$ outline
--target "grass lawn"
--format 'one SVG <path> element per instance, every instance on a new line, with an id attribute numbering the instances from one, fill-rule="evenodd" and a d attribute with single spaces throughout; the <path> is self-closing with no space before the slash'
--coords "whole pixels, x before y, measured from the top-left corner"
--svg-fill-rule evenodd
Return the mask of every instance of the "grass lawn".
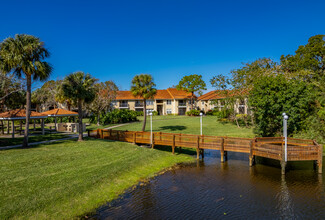
<path id="1" fill-rule="evenodd" d="M 185 154 L 173 155 L 169 152 L 138 147 L 128 143 L 104 140 L 88 139 L 83 142 L 70 141 L 58 142 L 26 149 L 17 149 L 0 151 L 0 219 L 14 218 L 19 219 L 69 219 L 82 216 L 94 210 L 108 201 L 116 198 L 128 188 L 138 183 L 139 180 L 154 176 L 158 172 L 177 163 L 195 161 L 192 156 Z"/>
<path id="2" fill-rule="evenodd" d="M 175 133 L 196 134 L 200 134 L 200 117 L 178 116 L 153 116 L 153 132 L 168 132 Z M 203 134 L 206 135 L 224 136 L 241 137 L 254 137 L 253 130 L 252 128 L 244 128 L 246 127 L 238 128 L 234 123 L 222 123 L 217 121 L 217 117 L 213 116 L 203 116 Z M 114 129 L 120 130 L 141 131 L 142 127 L 142 123 L 143 117 L 138 117 L 141 122 L 134 123 L 120 127 Z M 147 117 L 146 131 L 150 131 L 150 117 Z"/>
<path id="3" fill-rule="evenodd" d="M 54 134 L 49 134 L 41 135 L 43 134 L 33 135 L 29 136 L 28 142 L 30 143 L 42 141 L 46 141 L 51 140 L 65 138 L 69 136 L 66 136 L 73 133 L 52 133 Z M 23 142 L 23 137 L 15 137 L 14 139 L 6 137 L 1 137 L 0 135 L 0 148 L 6 146 L 16 145 L 24 143 Z"/>

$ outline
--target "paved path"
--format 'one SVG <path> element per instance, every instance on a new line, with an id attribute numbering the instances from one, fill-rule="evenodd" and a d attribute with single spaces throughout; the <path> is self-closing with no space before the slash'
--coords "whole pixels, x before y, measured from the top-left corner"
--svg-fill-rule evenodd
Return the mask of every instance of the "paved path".
<path id="1" fill-rule="evenodd" d="M 46 141 L 34 142 L 27 144 L 30 146 L 41 144 L 51 143 L 54 142 L 66 140 L 77 138 L 78 138 L 78 134 L 75 134 L 71 135 L 66 135 L 70 137 L 65 138 L 50 140 Z M 0 147 L 0 150 L 5 150 L 17 148 L 21 148 L 22 146 L 22 144 L 18 144 L 20 145 L 14 145 L 2 147 Z M 88 134 L 84 134 L 84 137 L 88 136 L 86 135 Z"/>
<path id="2" fill-rule="evenodd" d="M 126 123 L 113 126 L 105 128 L 106 129 L 112 129 L 118 127 L 124 126 L 132 123 L 136 123 L 134 122 L 128 122 L 130 123 Z"/>

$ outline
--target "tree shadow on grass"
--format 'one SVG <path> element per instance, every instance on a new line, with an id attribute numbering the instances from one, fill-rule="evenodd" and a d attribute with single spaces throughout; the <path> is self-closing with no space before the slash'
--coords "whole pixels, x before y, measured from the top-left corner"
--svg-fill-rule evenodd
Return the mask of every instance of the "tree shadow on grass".
<path id="1" fill-rule="evenodd" d="M 188 127 L 184 126 L 163 126 L 159 127 L 158 131 L 159 129 L 159 131 L 164 130 L 177 131 L 184 130 Z"/>

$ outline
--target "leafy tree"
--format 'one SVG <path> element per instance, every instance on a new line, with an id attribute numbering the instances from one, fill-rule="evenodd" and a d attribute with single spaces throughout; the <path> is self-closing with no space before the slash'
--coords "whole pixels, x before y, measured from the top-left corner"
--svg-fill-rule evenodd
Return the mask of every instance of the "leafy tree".
<path id="1" fill-rule="evenodd" d="M 243 89 L 249 89 L 253 88 L 255 83 L 261 79 L 261 77 L 268 76 L 273 76 L 277 74 L 279 69 L 279 67 L 276 62 L 275 62 L 268 58 L 260 58 L 262 59 L 257 59 L 256 61 L 249 63 L 245 63 L 243 67 L 236 69 L 231 71 L 232 78 L 230 83 L 233 87 L 233 88 L 242 90 Z"/>
<path id="2" fill-rule="evenodd" d="M 100 121 L 100 115 L 107 112 L 110 108 L 111 106 L 111 102 L 116 96 L 116 91 L 118 91 L 118 87 L 116 85 L 113 81 L 105 81 L 107 82 L 102 82 L 98 83 L 95 85 L 96 91 L 96 96 L 94 100 L 88 107 L 92 113 L 93 112 L 97 117 L 97 125 L 99 125 Z"/>
<path id="3" fill-rule="evenodd" d="M 79 123 L 79 136 L 78 141 L 82 141 L 83 139 L 83 126 L 82 122 L 83 114 L 83 104 L 92 102 L 95 99 L 96 91 L 94 87 L 95 83 L 98 80 L 90 76 L 90 74 L 82 72 L 78 72 L 72 73 L 65 77 L 63 81 L 62 86 L 63 96 L 67 99 L 71 99 L 75 104 L 76 102 L 78 107 Z"/>
<path id="4" fill-rule="evenodd" d="M 12 72 L 19 78 L 25 77 L 26 83 L 26 122 L 24 136 L 23 147 L 28 147 L 29 125 L 31 110 L 31 90 L 32 80 L 39 80 L 43 81 L 47 79 L 50 75 L 52 68 L 48 62 L 42 61 L 49 56 L 49 51 L 44 47 L 44 43 L 38 38 L 30 35 L 22 34 L 18 34 L 13 38 L 9 37 L 3 41 L 0 45 L 0 71 L 6 73 Z"/>
<path id="5" fill-rule="evenodd" d="M 252 106 L 256 125 L 255 131 L 258 135 L 265 136 L 281 135 L 282 123 L 282 113 L 285 112 L 289 115 L 288 126 L 288 133 L 290 134 L 296 133 L 302 130 L 306 127 L 305 120 L 310 114 L 313 114 L 314 99 L 311 86 L 305 82 L 293 79 L 288 80 L 283 75 L 269 76 L 264 77 L 256 83 L 250 93 L 249 103 Z"/>
<path id="6" fill-rule="evenodd" d="M 241 99 L 245 98 L 243 93 L 242 93 L 238 90 L 230 89 L 232 86 L 233 80 L 221 74 L 214 76 L 210 81 L 211 84 L 216 90 L 217 95 L 223 96 L 222 100 L 224 104 L 222 105 L 224 106 L 220 115 L 229 115 L 230 119 L 236 121 L 236 124 L 238 128 L 240 127 L 236 113 L 234 108 L 236 103 L 239 100 L 237 99 Z M 214 103 L 218 104 L 218 100 L 213 100 L 212 103 Z"/>
<path id="7" fill-rule="evenodd" d="M 44 83 L 41 88 L 39 88 L 32 92 L 32 103 L 35 104 L 41 105 L 46 109 L 51 106 L 55 106 L 57 103 L 55 98 L 58 92 L 58 87 L 61 83 L 62 85 L 62 80 L 54 81 L 56 80 L 51 80 Z"/>
<path id="8" fill-rule="evenodd" d="M 196 93 L 196 92 L 200 95 L 202 95 L 202 90 L 206 90 L 206 84 L 202 78 L 202 75 L 193 74 L 191 75 L 185 76 L 181 79 L 179 83 L 176 87 L 179 90 L 183 90 L 187 92 L 191 93 L 191 109 L 193 109 L 194 103 L 194 93 Z"/>
<path id="9" fill-rule="evenodd" d="M 0 71 L 0 112 L 2 108 L 3 111 L 7 108 L 12 109 L 21 108 L 26 102 L 25 98 L 26 96 L 25 87 L 21 80 L 17 78 L 14 74 L 9 74 L 1 73 Z"/>
<path id="10" fill-rule="evenodd" d="M 309 38 L 307 45 L 300 45 L 293 55 L 281 56 L 281 67 L 283 71 L 288 73 L 292 75 L 292 78 L 310 83 L 313 87 L 313 91 L 311 91 L 315 96 L 316 105 L 315 106 L 315 113 L 311 115 L 306 119 L 308 127 L 305 135 L 303 136 L 310 138 L 316 138 L 323 141 L 325 140 L 325 95 L 325 35 L 317 35 Z"/>
<path id="11" fill-rule="evenodd" d="M 143 131 L 145 130 L 147 114 L 146 113 L 146 100 L 149 99 L 153 99 L 157 91 L 155 87 L 156 85 L 153 81 L 153 79 L 151 75 L 147 74 L 139 74 L 141 75 L 136 75 L 132 80 L 132 82 L 131 91 L 134 97 L 140 96 L 143 100 L 144 106 L 143 110 L 144 116 L 144 118 L 142 130 Z"/>

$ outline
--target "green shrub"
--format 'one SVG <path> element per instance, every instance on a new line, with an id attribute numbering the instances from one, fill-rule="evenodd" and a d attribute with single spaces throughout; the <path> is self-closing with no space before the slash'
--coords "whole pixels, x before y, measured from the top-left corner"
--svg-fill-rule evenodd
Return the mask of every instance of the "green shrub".
<path id="1" fill-rule="evenodd" d="M 158 114 L 158 112 L 156 111 L 152 111 L 152 115 L 155 116 L 159 115 Z"/>
<path id="2" fill-rule="evenodd" d="M 191 116 L 199 116 L 200 114 L 200 110 L 197 110 L 193 109 L 191 110 L 186 112 L 186 115 Z"/>
<path id="3" fill-rule="evenodd" d="M 140 113 L 132 110 L 122 109 L 114 109 L 114 110 L 105 114 L 102 114 L 100 117 L 100 124 L 104 125 L 109 124 L 127 123 L 128 122 L 137 121 L 137 116 Z M 91 115 L 89 121 L 92 123 L 97 123 L 97 116 L 95 115 Z"/>

